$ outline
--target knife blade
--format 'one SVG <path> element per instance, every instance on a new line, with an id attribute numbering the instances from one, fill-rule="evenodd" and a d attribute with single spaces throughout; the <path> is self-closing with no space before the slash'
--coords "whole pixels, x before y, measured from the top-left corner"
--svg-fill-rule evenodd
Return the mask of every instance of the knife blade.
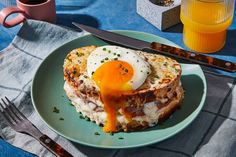
<path id="1" fill-rule="evenodd" d="M 183 49 L 171 46 L 156 42 L 148 42 L 141 40 L 122 35 L 115 33 L 103 30 L 98 29 L 88 26 L 80 24 L 73 22 L 72 24 L 81 29 L 86 31 L 99 38 L 103 40 L 127 47 L 134 49 L 147 51 L 145 50 L 150 50 L 157 53 L 164 55 L 171 56 L 177 58 L 182 59 L 189 62 L 196 63 L 201 65 L 210 67 L 230 72 L 236 72 L 236 63 L 231 62 L 209 56 L 202 54 L 185 50 Z"/>

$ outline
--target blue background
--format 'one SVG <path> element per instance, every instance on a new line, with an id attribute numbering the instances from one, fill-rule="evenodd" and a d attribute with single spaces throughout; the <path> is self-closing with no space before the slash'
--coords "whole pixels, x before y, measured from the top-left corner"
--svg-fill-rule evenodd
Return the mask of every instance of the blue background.
<path id="1" fill-rule="evenodd" d="M 74 28 L 71 24 L 72 21 L 77 22 L 99 28 L 107 30 L 133 30 L 145 32 L 160 36 L 170 40 L 182 47 L 187 49 L 184 45 L 182 41 L 182 24 L 179 24 L 168 29 L 162 32 L 141 17 L 136 13 L 136 0 L 115 0 L 117 1 L 110 0 L 73 0 L 57 0 L 57 24 L 63 25 Z M 232 25 L 228 28 L 227 41 L 225 47 L 220 51 L 211 55 L 219 58 L 231 61 L 236 62 L 236 15 L 234 19 Z M 35 155 L 25 152 L 8 144 L 1 139 L 0 140 L 0 157 L 22 157 L 30 157 Z M 20 28 L 20 25 L 12 28 L 5 28 L 0 25 L 0 50 L 1 50 L 8 46 Z M 0 9 L 4 8 L 5 6 L 4 0 L 0 0 Z M 235 77 L 236 74 L 224 73 L 226 72 L 218 71 L 216 72 L 227 74 Z"/>

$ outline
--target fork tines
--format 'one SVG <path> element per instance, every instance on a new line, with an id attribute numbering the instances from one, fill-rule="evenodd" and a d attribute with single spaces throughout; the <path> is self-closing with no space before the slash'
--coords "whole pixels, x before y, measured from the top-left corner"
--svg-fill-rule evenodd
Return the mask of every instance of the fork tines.
<path id="1" fill-rule="evenodd" d="M 3 102 L 0 102 L 0 110 L 2 114 L 4 119 L 10 124 L 12 124 L 20 122 L 22 120 L 26 119 L 25 117 L 15 106 L 7 97 L 5 97 L 5 101 L 2 97 L 1 100 Z"/>
<path id="2" fill-rule="evenodd" d="M 0 103 L 0 113 L 4 119 L 8 124 L 11 128 L 18 132 L 24 133 L 29 135 L 33 137 L 37 140 L 45 147 L 55 155 L 59 157 L 72 157 L 72 155 L 58 144 L 46 135 L 41 132 L 23 115 L 7 97 L 5 97 L 5 101 L 2 97 Z"/>

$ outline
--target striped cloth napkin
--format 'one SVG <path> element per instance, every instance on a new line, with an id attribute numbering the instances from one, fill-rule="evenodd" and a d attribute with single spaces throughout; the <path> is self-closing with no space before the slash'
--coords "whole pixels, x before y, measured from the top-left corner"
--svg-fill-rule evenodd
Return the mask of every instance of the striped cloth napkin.
<path id="1" fill-rule="evenodd" d="M 206 102 L 200 114 L 194 122 L 185 129 L 173 137 L 156 144 L 139 148 L 120 150 L 110 150 L 98 149 L 80 145 L 69 141 L 65 138 L 61 137 L 49 129 L 36 113 L 33 108 L 31 101 L 30 89 L 32 78 L 38 66 L 47 55 L 59 46 L 84 34 L 76 32 L 70 29 L 43 22 L 28 20 L 24 24 L 19 32 L 10 45 L 5 49 L 0 52 L 0 97 L 7 96 L 14 101 L 18 107 L 42 132 L 48 135 L 75 156 L 82 157 L 86 156 L 117 157 L 131 156 L 138 157 L 148 156 L 183 157 L 193 156 L 200 157 L 217 157 L 236 156 L 236 90 L 235 85 L 236 81 L 234 78 L 219 76 L 206 72 L 205 73 L 207 80 L 208 90 Z M 13 145 L 43 157 L 54 156 L 31 137 L 14 131 L 6 125 L 0 117 L 0 135 L 8 142 Z"/>

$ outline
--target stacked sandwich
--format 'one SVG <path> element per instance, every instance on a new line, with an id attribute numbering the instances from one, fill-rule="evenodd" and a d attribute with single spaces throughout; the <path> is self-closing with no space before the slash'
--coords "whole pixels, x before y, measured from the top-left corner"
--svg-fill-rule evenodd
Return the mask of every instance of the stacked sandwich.
<path id="1" fill-rule="evenodd" d="M 176 61 L 170 58 L 164 56 L 138 51 L 116 46 L 110 46 L 88 46 L 75 49 L 70 52 L 65 59 L 64 64 L 64 77 L 65 81 L 64 88 L 68 97 L 76 108 L 77 111 L 103 127 L 103 132 L 134 131 L 147 128 L 155 125 L 159 122 L 168 118 L 176 109 L 180 107 L 184 93 L 180 82 L 181 72 L 181 65 Z"/>

